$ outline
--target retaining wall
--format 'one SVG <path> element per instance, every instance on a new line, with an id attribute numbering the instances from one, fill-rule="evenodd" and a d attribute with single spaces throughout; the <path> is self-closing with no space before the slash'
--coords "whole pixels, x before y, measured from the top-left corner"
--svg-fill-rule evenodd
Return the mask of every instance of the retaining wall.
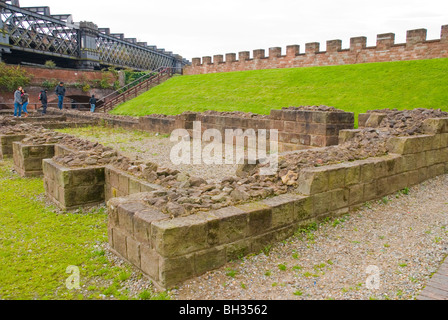
<path id="1" fill-rule="evenodd" d="M 426 135 L 391 138 L 388 142 L 389 155 L 382 157 L 372 158 L 334 165 L 310 168 L 302 170 L 299 179 L 299 186 L 295 194 L 287 194 L 252 203 L 230 207 L 215 211 L 205 212 L 186 217 L 171 219 L 142 201 L 123 198 L 112 199 L 108 202 L 109 214 L 109 243 L 115 252 L 139 268 L 161 288 L 171 288 L 185 280 L 222 266 L 232 260 L 250 253 L 257 253 L 266 246 L 289 237 L 301 226 L 344 214 L 366 202 L 381 198 L 434 177 L 448 172 L 448 119 L 430 119 L 425 122 Z"/>

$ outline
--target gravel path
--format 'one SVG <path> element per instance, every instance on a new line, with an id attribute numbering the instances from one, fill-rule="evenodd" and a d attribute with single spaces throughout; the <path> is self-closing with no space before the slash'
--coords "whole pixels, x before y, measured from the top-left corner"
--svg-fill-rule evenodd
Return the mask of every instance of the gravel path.
<path id="1" fill-rule="evenodd" d="M 224 177 L 234 176 L 238 165 L 207 165 L 203 163 L 199 165 L 187 165 L 183 164 L 177 165 L 173 164 L 170 158 L 171 148 L 176 145 L 176 142 L 171 142 L 169 137 L 165 136 L 157 136 L 151 133 L 95 127 L 91 129 L 78 129 L 62 130 L 70 134 L 91 141 L 100 143 L 118 151 L 123 155 L 133 160 L 151 161 L 163 167 L 187 173 L 191 176 L 201 177 L 210 182 L 215 183 L 221 181 Z M 207 145 L 204 143 L 203 148 Z"/>
<path id="2" fill-rule="evenodd" d="M 408 195 L 392 196 L 367 205 L 358 211 L 337 220 L 332 220 L 319 226 L 317 230 L 304 233 L 301 239 L 295 237 L 272 247 L 267 255 L 263 253 L 229 264 L 222 268 L 186 282 L 177 289 L 171 292 L 175 299 L 189 300 L 238 299 L 270 300 L 311 299 L 315 300 L 330 299 L 414 299 L 422 289 L 432 273 L 436 271 L 448 253 L 448 234 L 446 228 L 448 224 L 448 174 L 431 180 L 410 189 Z M 375 289 L 374 282 L 369 282 L 373 277 L 378 279 L 379 289 Z M 374 273 L 378 271 L 379 279 Z"/>

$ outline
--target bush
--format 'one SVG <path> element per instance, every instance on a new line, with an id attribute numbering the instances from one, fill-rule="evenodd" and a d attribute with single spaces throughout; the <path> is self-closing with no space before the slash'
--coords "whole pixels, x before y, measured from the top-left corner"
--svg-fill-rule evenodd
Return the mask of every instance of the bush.
<path id="1" fill-rule="evenodd" d="M 56 63 L 54 61 L 50 60 L 49 60 L 45 62 L 45 67 L 51 69 L 57 68 L 56 67 Z"/>
<path id="2" fill-rule="evenodd" d="M 92 87 L 88 84 L 84 84 L 82 88 L 83 93 L 84 92 L 88 92 L 91 88 Z"/>
<path id="3" fill-rule="evenodd" d="M 59 83 L 59 81 L 55 79 L 49 79 L 51 80 L 46 80 L 42 82 L 42 87 L 51 90 L 49 89 L 54 89 Z"/>
<path id="4" fill-rule="evenodd" d="M 26 71 L 19 66 L 9 66 L 4 63 L 0 63 L 0 90 L 5 91 L 13 91 L 20 86 L 28 86 L 31 81 L 31 76 L 26 74 Z"/>

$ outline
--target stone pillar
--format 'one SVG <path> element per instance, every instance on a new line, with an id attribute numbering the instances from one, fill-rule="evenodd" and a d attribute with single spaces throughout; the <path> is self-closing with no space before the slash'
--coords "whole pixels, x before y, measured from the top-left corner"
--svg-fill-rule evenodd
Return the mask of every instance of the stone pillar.
<path id="1" fill-rule="evenodd" d="M 395 44 L 395 34 L 393 33 L 387 33 L 385 34 L 378 34 L 377 37 L 377 50 L 388 50 L 392 46 Z"/>
<path id="2" fill-rule="evenodd" d="M 227 53 L 225 57 L 227 63 L 228 62 L 232 62 L 236 61 L 236 54 L 234 53 Z"/>
<path id="3" fill-rule="evenodd" d="M 282 48 L 280 47 L 274 47 L 269 49 L 269 57 L 270 59 L 277 58 L 281 57 L 282 53 Z"/>
<path id="4" fill-rule="evenodd" d="M 201 58 L 193 58 L 192 61 L 192 65 L 193 67 L 201 65 Z"/>
<path id="5" fill-rule="evenodd" d="M 326 51 L 329 52 L 336 52 L 342 49 L 342 41 L 340 40 L 328 40 L 327 43 L 326 47 L 327 47 Z"/>
<path id="6" fill-rule="evenodd" d="M 250 59 L 250 52 L 248 51 L 242 51 L 244 52 L 239 52 L 239 61 L 245 61 Z"/>
<path id="7" fill-rule="evenodd" d="M 80 59 L 78 62 L 78 68 L 83 69 L 93 69 L 100 66 L 100 58 L 99 53 L 96 46 L 96 40 L 99 34 L 98 26 L 91 22 L 81 22 L 79 31 L 80 33 Z"/>
<path id="8" fill-rule="evenodd" d="M 258 50 L 253 50 L 253 58 L 256 59 L 261 59 L 265 58 L 265 50 L 263 49 L 256 49 Z"/>
<path id="9" fill-rule="evenodd" d="M 320 48 L 320 43 L 316 42 L 312 42 L 314 43 L 306 43 L 306 45 L 305 50 L 306 54 L 315 54 L 319 52 Z"/>
<path id="10" fill-rule="evenodd" d="M 297 56 L 300 52 L 300 46 L 298 45 L 289 45 L 288 47 L 287 45 L 286 51 L 287 53 L 285 54 L 289 57 L 293 57 Z"/>
<path id="11" fill-rule="evenodd" d="M 444 25 L 443 27 L 442 25 L 441 34 L 441 41 L 444 42 L 448 42 L 448 25 Z"/>
<path id="12" fill-rule="evenodd" d="M 205 65 L 212 64 L 212 57 L 210 56 L 206 56 L 202 58 L 202 64 Z"/>
<path id="13" fill-rule="evenodd" d="M 424 43 L 422 42 L 426 41 L 427 35 L 427 30 L 425 29 L 417 29 L 415 30 L 408 30 L 407 32 L 406 45 L 408 46 L 412 46 L 418 43 Z"/>
<path id="14" fill-rule="evenodd" d="M 353 51 L 358 51 L 366 48 L 367 42 L 367 38 L 365 37 L 355 37 L 350 39 L 350 50 Z"/>
<path id="15" fill-rule="evenodd" d="M 224 62 L 224 56 L 222 55 L 214 55 L 213 58 L 213 62 L 214 64 L 218 64 Z"/>
<path id="16" fill-rule="evenodd" d="M 2 54 L 5 53 L 11 53 L 9 41 L 9 35 L 4 28 L 4 24 L 1 18 L 0 20 L 0 61 L 2 61 Z M 0 7 L 0 14 L 2 14 L 4 10 L 4 9 Z"/>

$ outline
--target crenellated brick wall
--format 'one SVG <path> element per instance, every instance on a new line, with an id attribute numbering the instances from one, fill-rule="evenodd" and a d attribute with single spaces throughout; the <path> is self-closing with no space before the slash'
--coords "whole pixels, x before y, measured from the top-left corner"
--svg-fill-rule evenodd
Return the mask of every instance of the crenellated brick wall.
<path id="1" fill-rule="evenodd" d="M 448 57 L 448 24 L 441 27 L 441 35 L 440 39 L 427 41 L 427 29 L 408 30 L 406 43 L 400 44 L 395 43 L 395 33 L 378 34 L 376 46 L 367 47 L 367 37 L 355 37 L 350 39 L 350 48 L 342 49 L 342 40 L 327 40 L 327 51 L 320 51 L 320 43 L 316 42 L 305 44 L 305 52 L 301 54 L 299 45 L 291 45 L 286 47 L 286 55 L 282 55 L 282 49 L 278 47 L 270 48 L 267 57 L 264 49 L 253 50 L 253 56 L 251 60 L 249 51 L 239 52 L 237 61 L 235 53 L 229 53 L 225 55 L 225 61 L 223 55 L 216 55 L 212 57 L 208 56 L 202 58 L 192 58 L 192 66 L 187 66 L 184 70 L 185 75 L 268 69 L 283 68 L 290 68 L 337 65 L 379 62 L 430 59 Z"/>

